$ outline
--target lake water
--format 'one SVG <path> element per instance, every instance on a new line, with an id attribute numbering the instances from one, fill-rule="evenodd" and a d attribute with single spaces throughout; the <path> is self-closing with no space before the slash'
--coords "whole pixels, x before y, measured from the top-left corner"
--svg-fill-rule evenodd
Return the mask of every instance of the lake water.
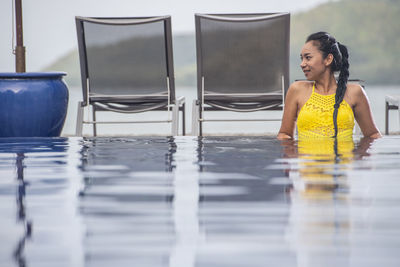
<path id="1" fill-rule="evenodd" d="M 267 134 L 272 135 L 276 135 L 280 127 L 280 121 L 274 121 L 270 122 L 246 122 L 232 123 L 210 122 L 205 124 L 204 129 L 204 133 L 210 135 L 263 135 Z M 104 135 L 169 135 L 171 131 L 169 124 L 114 124 L 112 125 L 99 125 L 99 134 Z M 373 114 L 376 123 L 381 132 L 384 133 L 385 113 L 385 95 L 396 94 L 400 94 L 400 86 L 366 86 L 366 91 L 369 97 Z M 82 93 L 79 88 L 70 88 L 70 99 L 68 113 L 62 136 L 70 136 L 75 134 L 77 104 L 82 98 Z M 104 112 L 99 114 L 98 119 L 109 120 L 133 120 L 157 118 L 167 118 L 167 112 L 153 112 L 134 115 L 123 115 L 114 113 Z M 196 88 L 177 88 L 177 96 L 185 96 L 186 100 L 186 123 L 187 131 L 190 135 L 191 129 L 191 125 L 192 103 L 195 98 L 197 93 Z M 249 113 L 215 112 L 207 116 L 207 118 L 248 118 Z M 279 119 L 283 116 L 281 111 L 264 112 L 250 113 L 253 118 L 264 118 L 269 117 Z M 390 115 L 390 130 L 398 133 L 400 130 L 397 112 L 392 111 Z M 91 126 L 85 125 L 83 134 L 88 135 L 92 134 Z"/>
<path id="2" fill-rule="evenodd" d="M 361 139 L 335 142 L 331 139 L 310 142 L 292 141 L 281 142 L 272 137 L 178 137 L 63 138 L 0 139 L 0 266 L 174 266 L 178 267 L 205 266 L 356 266 L 400 266 L 399 248 L 400 244 L 400 136 L 389 136 L 377 140 Z"/>

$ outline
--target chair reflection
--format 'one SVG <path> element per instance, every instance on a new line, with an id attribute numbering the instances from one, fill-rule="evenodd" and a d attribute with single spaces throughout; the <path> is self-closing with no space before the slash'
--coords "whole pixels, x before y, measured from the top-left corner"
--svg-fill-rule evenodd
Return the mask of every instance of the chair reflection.
<path id="1" fill-rule="evenodd" d="M 198 139 L 198 164 L 201 175 L 205 181 L 202 185 L 205 190 L 209 187 L 215 189 L 220 188 L 220 194 L 201 194 L 201 201 L 227 201 L 232 202 L 271 201 L 284 200 L 285 196 L 281 193 L 284 189 L 280 185 L 270 184 L 270 179 L 281 175 L 281 170 L 271 170 L 265 171 L 265 167 L 274 163 L 275 159 L 281 156 L 279 143 L 272 139 L 261 137 L 200 137 Z M 239 192 L 243 189 L 245 193 L 238 193 L 230 194 L 224 191 L 225 188 L 236 188 Z"/>
<path id="2" fill-rule="evenodd" d="M 175 167 L 173 164 L 173 158 L 176 151 L 175 137 L 144 138 L 123 138 L 119 139 L 111 138 L 84 138 L 82 142 L 81 157 L 81 165 L 80 167 L 84 177 L 84 186 L 79 195 L 88 197 L 91 193 L 90 187 L 97 187 L 96 191 L 101 192 L 101 196 L 107 197 L 114 197 L 118 195 L 123 195 L 124 191 L 119 192 L 117 190 L 114 195 L 109 195 L 109 192 L 103 191 L 103 185 L 109 188 L 113 186 L 117 187 L 121 185 L 131 186 L 136 188 L 152 182 L 156 184 L 162 183 L 164 185 L 171 183 L 171 174 Z M 163 198 L 169 203 L 172 199 L 172 195 L 169 193 L 162 196 L 139 194 L 131 193 L 128 200 L 149 200 Z"/>

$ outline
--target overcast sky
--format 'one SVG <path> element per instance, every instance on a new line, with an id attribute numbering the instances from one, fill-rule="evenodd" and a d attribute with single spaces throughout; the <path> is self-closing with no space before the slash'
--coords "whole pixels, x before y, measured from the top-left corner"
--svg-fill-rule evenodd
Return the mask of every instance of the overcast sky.
<path id="1" fill-rule="evenodd" d="M 74 16 L 138 16 L 171 15 L 173 34 L 188 32 L 194 32 L 194 13 L 256 13 L 284 11 L 293 13 L 311 8 L 321 3 L 328 2 L 333 0 L 200 0 L 196 1 L 188 0 L 22 0 L 23 4 L 24 43 L 26 50 L 27 71 L 39 71 L 53 62 L 58 58 L 77 47 Z M 15 72 L 15 58 L 12 52 L 12 4 L 13 0 L 0 0 L 0 72 Z"/>

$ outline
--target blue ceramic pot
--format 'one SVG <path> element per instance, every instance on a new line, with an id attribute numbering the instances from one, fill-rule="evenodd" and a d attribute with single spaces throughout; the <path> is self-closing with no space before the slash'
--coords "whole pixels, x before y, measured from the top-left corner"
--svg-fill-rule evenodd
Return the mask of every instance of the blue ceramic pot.
<path id="1" fill-rule="evenodd" d="M 62 78 L 66 73 L 54 72 L 38 73 L 0 73 L 0 137 L 54 137 L 60 135 L 66 118 L 68 103 L 68 88 Z"/>

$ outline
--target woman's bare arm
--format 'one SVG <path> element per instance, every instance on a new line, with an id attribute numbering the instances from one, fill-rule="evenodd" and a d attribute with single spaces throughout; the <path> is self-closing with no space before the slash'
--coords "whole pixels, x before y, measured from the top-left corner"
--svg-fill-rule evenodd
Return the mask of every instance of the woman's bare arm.
<path id="1" fill-rule="evenodd" d="M 285 99 L 285 103 L 283 115 L 281 125 L 281 127 L 277 136 L 278 139 L 291 139 L 293 138 L 296 119 L 297 115 L 298 103 L 297 95 L 298 97 L 298 87 L 294 84 L 292 84 L 289 88 Z"/>
<path id="2" fill-rule="evenodd" d="M 368 98 L 363 88 L 357 85 L 353 85 L 352 91 L 355 98 L 356 102 L 353 109 L 355 118 L 362 132 L 365 137 L 377 138 L 382 137 L 380 133 L 374 122 Z"/>

